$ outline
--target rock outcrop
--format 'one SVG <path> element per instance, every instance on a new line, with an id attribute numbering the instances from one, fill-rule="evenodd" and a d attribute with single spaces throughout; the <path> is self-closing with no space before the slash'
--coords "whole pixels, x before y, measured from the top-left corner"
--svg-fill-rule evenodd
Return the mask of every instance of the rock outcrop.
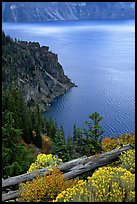
<path id="1" fill-rule="evenodd" d="M 65 76 L 63 69 L 61 65 L 58 61 L 58 55 L 49 51 L 49 47 L 45 46 L 40 46 L 38 42 L 15 41 L 10 38 L 3 33 L 2 40 L 2 84 L 4 89 L 10 82 L 14 82 L 18 86 L 20 86 L 23 94 L 24 99 L 28 106 L 33 107 L 37 104 L 39 104 L 42 110 L 46 110 L 49 104 L 58 96 L 62 95 L 70 88 L 74 86 L 74 85 L 67 76 Z"/>
<path id="2" fill-rule="evenodd" d="M 2 20 L 5 22 L 39 22 L 46 21 L 67 20 L 73 20 L 106 19 L 127 19 L 134 18 L 135 16 L 135 2 L 3 2 L 2 7 Z"/>

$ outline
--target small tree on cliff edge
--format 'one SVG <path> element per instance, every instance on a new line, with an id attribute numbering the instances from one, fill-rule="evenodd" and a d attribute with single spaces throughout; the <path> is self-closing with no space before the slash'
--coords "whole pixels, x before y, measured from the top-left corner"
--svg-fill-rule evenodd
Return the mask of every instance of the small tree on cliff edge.
<path id="1" fill-rule="evenodd" d="M 99 124 L 99 123 L 103 118 L 96 112 L 95 112 L 88 117 L 93 121 L 91 122 L 85 121 L 85 123 L 88 127 L 88 129 L 84 129 L 84 130 L 83 134 L 87 137 L 83 138 L 84 140 L 85 146 L 84 150 L 85 148 L 85 154 L 89 155 L 94 154 L 100 152 L 101 152 L 102 148 L 101 150 L 101 137 L 99 136 L 103 136 L 102 135 L 105 131 L 103 129 Z"/>

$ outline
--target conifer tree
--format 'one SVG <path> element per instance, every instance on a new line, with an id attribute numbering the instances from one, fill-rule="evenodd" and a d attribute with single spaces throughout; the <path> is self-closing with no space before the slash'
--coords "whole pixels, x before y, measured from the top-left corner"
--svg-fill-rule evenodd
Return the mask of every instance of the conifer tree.
<path id="1" fill-rule="evenodd" d="M 2 171 L 2 175 L 7 177 L 8 176 L 14 176 L 25 172 L 27 169 L 32 160 L 32 155 L 31 157 L 32 152 L 28 151 L 26 150 L 24 145 L 19 143 L 19 142 L 21 138 L 21 132 L 20 130 L 15 128 L 15 122 L 13 118 L 13 113 L 11 112 L 6 112 L 8 113 L 3 113 L 4 121 L 2 129 L 2 167 L 3 165 Z"/>
<path id="2" fill-rule="evenodd" d="M 76 145 L 74 144 L 73 137 L 72 138 L 69 134 L 67 141 L 67 149 L 69 160 L 71 160 L 79 157 L 76 151 Z"/>
<path id="3" fill-rule="evenodd" d="M 81 128 L 77 128 L 75 123 L 74 125 L 74 129 L 73 138 L 73 142 L 77 157 L 82 156 L 84 153 L 84 149 L 83 144 L 84 146 L 82 132 Z"/>
<path id="4" fill-rule="evenodd" d="M 89 118 L 93 121 L 91 122 L 85 121 L 85 123 L 88 127 L 90 129 L 86 130 L 85 128 L 85 134 L 88 138 L 88 136 L 91 137 L 91 136 L 95 138 L 96 139 L 97 139 L 105 132 L 101 126 L 100 127 L 99 122 L 104 118 L 100 116 L 99 113 L 95 112 L 89 116 Z"/>
<path id="5" fill-rule="evenodd" d="M 58 129 L 56 121 L 52 120 L 51 116 L 48 120 L 45 116 L 44 123 L 45 133 L 53 140 L 55 136 L 57 129 Z"/>
<path id="6" fill-rule="evenodd" d="M 41 135 L 42 131 L 42 112 L 41 114 L 38 104 L 36 108 L 36 109 L 32 115 L 33 116 L 32 121 L 33 119 L 33 130 L 35 133 L 34 137 L 33 138 L 33 142 L 37 147 L 41 148 L 42 146 L 42 139 Z"/>
<path id="7" fill-rule="evenodd" d="M 15 122 L 15 128 L 22 130 L 22 137 L 27 143 L 31 143 L 31 133 L 32 131 L 30 115 L 28 114 L 28 110 L 29 110 L 24 102 L 20 89 L 16 88 L 17 87 L 13 84 L 12 84 L 3 92 L 2 101 L 2 110 L 5 111 L 9 111 L 13 113 L 13 118 Z"/>
<path id="8" fill-rule="evenodd" d="M 102 151 L 101 146 L 102 135 L 105 131 L 103 129 L 99 124 L 99 123 L 103 118 L 96 112 L 95 112 L 88 117 L 93 121 L 91 122 L 85 121 L 86 126 L 87 124 L 88 129 L 84 129 L 83 135 L 84 133 L 85 137 L 83 138 L 84 140 L 84 152 L 88 155 L 97 153 Z"/>
<path id="9" fill-rule="evenodd" d="M 58 129 L 56 132 L 56 133 L 53 140 L 52 139 L 52 144 L 51 153 L 55 155 L 59 155 L 57 156 L 63 160 L 63 162 L 64 162 L 69 160 L 68 149 L 67 151 L 67 146 L 64 135 L 61 129 Z"/>

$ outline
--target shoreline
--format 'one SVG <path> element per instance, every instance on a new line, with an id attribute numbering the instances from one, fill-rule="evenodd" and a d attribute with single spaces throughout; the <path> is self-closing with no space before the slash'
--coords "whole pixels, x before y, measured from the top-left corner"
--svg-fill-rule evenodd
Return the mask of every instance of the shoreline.
<path id="1" fill-rule="evenodd" d="M 43 113 L 47 112 L 56 99 L 57 99 L 65 94 L 72 88 L 78 87 L 78 85 L 75 85 L 73 82 L 72 85 L 64 90 L 64 93 L 63 90 L 61 94 L 60 92 L 60 94 L 55 96 L 56 97 L 51 98 L 51 99 L 47 104 L 46 101 L 43 107 L 41 107 L 42 111 L 42 113 Z"/>

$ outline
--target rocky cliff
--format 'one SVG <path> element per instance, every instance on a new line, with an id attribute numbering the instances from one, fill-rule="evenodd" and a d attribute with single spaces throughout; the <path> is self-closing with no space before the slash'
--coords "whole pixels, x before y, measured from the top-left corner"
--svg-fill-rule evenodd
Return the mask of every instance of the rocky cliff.
<path id="1" fill-rule="evenodd" d="M 46 21 L 67 20 L 76 20 L 97 19 L 127 19 L 134 18 L 135 16 L 135 2 L 3 2 L 2 5 L 2 20 L 5 22 L 37 22 Z"/>
<path id="2" fill-rule="evenodd" d="M 67 76 L 64 75 L 64 72 L 62 67 L 58 60 L 57 54 L 55 54 L 49 51 L 49 47 L 45 46 L 40 47 L 39 43 L 35 42 L 15 41 L 10 38 L 3 33 L 2 38 L 2 84 L 5 89 L 12 81 L 18 86 L 20 86 L 23 94 L 24 99 L 27 104 L 32 107 L 37 103 L 40 105 L 41 109 L 46 110 L 49 103 L 53 101 L 54 98 L 65 93 L 68 89 L 74 86 L 74 85 Z"/>

